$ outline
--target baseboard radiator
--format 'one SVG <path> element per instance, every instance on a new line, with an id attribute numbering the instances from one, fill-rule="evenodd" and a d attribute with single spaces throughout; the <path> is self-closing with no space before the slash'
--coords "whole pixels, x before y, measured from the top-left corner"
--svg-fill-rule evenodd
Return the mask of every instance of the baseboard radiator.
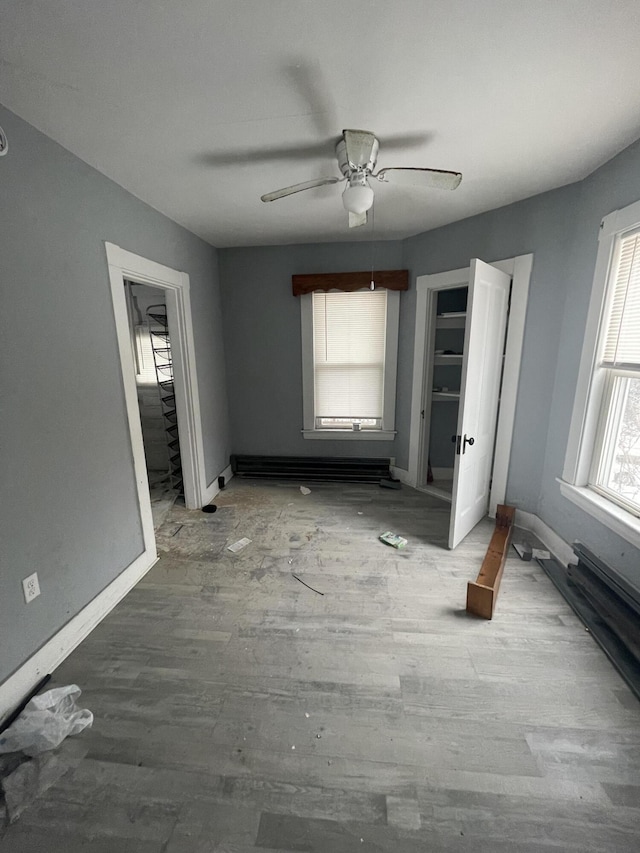
<path id="1" fill-rule="evenodd" d="M 294 480 L 309 482 L 332 482 L 375 483 L 390 477 L 390 458 L 312 457 L 231 455 L 232 470 L 236 476 L 251 478 Z"/>
<path id="2" fill-rule="evenodd" d="M 569 587 L 577 597 L 573 606 L 596 640 L 618 669 L 638 698 L 640 698 L 640 589 L 621 577 L 583 545 L 574 543 L 574 552 L 578 559 L 578 564 L 569 566 L 567 573 Z"/>

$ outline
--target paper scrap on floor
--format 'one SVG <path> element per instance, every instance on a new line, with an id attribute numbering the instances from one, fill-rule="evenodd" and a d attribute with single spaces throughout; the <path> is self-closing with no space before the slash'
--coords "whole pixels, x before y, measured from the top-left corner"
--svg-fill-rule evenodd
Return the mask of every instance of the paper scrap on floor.
<path id="1" fill-rule="evenodd" d="M 245 537 L 241 539 L 229 546 L 228 546 L 227 550 L 235 553 L 239 551 L 248 545 L 252 540 Z"/>
<path id="2" fill-rule="evenodd" d="M 547 560 L 551 558 L 551 555 L 549 551 L 542 549 L 532 548 L 532 555 L 534 559 L 543 559 Z"/>
<path id="3" fill-rule="evenodd" d="M 300 486 L 300 491 L 303 495 L 307 495 L 311 493 L 311 490 L 308 488 L 304 486 Z"/>
<path id="4" fill-rule="evenodd" d="M 379 539 L 383 542 L 395 548 L 400 549 L 404 548 L 407 544 L 408 540 L 400 536 L 389 531 L 387 531 L 379 536 Z"/>

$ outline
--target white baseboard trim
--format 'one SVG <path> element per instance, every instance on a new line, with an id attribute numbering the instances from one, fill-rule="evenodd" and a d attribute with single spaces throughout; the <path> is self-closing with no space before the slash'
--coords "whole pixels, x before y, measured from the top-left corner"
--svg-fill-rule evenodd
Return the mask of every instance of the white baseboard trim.
<path id="1" fill-rule="evenodd" d="M 218 477 L 215 477 L 211 484 L 208 485 L 203 496 L 203 501 L 202 506 L 208 505 L 220 491 L 218 484 Z M 223 470 L 219 476 L 225 477 L 225 485 L 227 485 L 234 475 L 230 464 Z"/>
<path id="2" fill-rule="evenodd" d="M 15 672 L 0 685 L 0 722 L 5 719 L 44 676 L 53 672 L 145 575 L 158 560 L 154 543 L 153 549 L 144 552 L 100 593 L 65 625 Z"/>
<path id="3" fill-rule="evenodd" d="M 523 528 L 532 532 L 542 541 L 545 546 L 562 565 L 566 567 L 571 562 L 575 562 L 575 556 L 571 547 L 543 521 L 537 515 L 516 509 L 516 526 Z"/>
<path id="4" fill-rule="evenodd" d="M 413 488 L 417 487 L 415 481 L 410 477 L 409 473 L 406 469 L 402 469 L 392 465 L 390 467 L 391 476 L 394 478 L 400 480 L 400 482 Z"/>

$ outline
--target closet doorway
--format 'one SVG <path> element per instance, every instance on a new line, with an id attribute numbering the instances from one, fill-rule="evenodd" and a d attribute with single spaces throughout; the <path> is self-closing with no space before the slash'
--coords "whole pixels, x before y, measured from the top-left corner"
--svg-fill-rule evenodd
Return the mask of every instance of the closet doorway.
<path id="1" fill-rule="evenodd" d="M 191 310 L 189 276 L 123 249 L 117 245 L 105 243 L 127 416 L 145 548 L 145 558 L 155 560 L 156 552 L 149 484 L 136 380 L 136 368 L 132 342 L 125 281 L 145 285 L 161 291 L 166 309 L 166 320 L 170 334 L 171 365 L 175 397 L 175 416 L 179 431 L 179 443 L 185 504 L 188 509 L 198 509 L 209 502 L 204 461 L 204 451 Z"/>
<path id="2" fill-rule="evenodd" d="M 494 514 L 496 504 L 504 503 L 532 256 L 528 255 L 490 265 L 475 258 L 468 268 L 418 278 L 409 469 L 408 483 L 451 503 L 449 547 L 454 548 L 487 513 Z"/>
<path id="3" fill-rule="evenodd" d="M 136 382 L 136 386 L 154 527 L 158 528 L 176 499 L 184 496 L 176 402 L 172 349 L 165 294 L 162 289 L 126 280 L 124 285 Z"/>

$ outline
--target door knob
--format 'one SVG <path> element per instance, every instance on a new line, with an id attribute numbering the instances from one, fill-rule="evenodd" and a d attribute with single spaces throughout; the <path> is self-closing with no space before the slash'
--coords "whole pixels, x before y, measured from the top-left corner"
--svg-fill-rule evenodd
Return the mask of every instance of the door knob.
<path id="1" fill-rule="evenodd" d="M 466 449 L 466 445 L 468 444 L 471 446 L 473 446 L 476 440 L 472 437 L 467 438 L 466 434 L 465 434 L 463 442 L 463 447 L 462 452 L 465 453 Z"/>

